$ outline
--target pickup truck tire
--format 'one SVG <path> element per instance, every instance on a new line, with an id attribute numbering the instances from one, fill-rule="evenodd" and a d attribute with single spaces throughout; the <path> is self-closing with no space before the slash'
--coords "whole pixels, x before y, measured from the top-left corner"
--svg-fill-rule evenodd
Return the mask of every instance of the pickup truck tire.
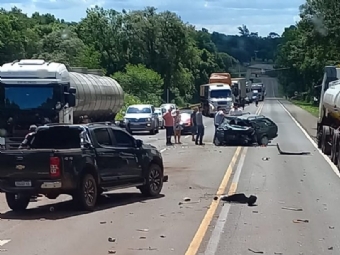
<path id="1" fill-rule="evenodd" d="M 81 210 L 92 211 L 94 210 L 97 201 L 98 195 L 98 189 L 96 181 L 92 174 L 88 173 L 87 173 L 85 174 L 84 174 L 79 184 L 78 188 L 73 196 L 73 198 L 76 203 L 80 208 Z"/>
<path id="2" fill-rule="evenodd" d="M 6 193 L 6 200 L 8 205 L 11 210 L 16 211 L 23 211 L 27 208 L 30 201 L 30 196 L 25 195 L 21 194 L 11 193 Z"/>
<path id="3" fill-rule="evenodd" d="M 139 187 L 138 187 L 143 195 L 150 197 L 155 197 L 159 195 L 162 189 L 163 185 L 163 172 L 160 166 L 156 164 L 151 164 L 148 169 L 146 173 L 146 178 L 145 176 L 146 181 L 144 185 Z"/>

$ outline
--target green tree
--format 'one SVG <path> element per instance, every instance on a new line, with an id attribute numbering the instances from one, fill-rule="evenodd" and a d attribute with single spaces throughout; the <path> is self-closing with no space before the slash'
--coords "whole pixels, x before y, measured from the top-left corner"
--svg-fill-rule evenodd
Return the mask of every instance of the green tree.
<path id="1" fill-rule="evenodd" d="M 156 72 L 152 70 L 147 68 L 143 64 L 134 65 L 128 64 L 125 69 L 125 72 L 116 72 L 112 77 L 118 81 L 121 85 L 126 93 L 133 95 L 140 99 L 143 102 L 158 105 L 160 104 L 160 97 L 162 93 L 163 81 L 160 75 Z"/>

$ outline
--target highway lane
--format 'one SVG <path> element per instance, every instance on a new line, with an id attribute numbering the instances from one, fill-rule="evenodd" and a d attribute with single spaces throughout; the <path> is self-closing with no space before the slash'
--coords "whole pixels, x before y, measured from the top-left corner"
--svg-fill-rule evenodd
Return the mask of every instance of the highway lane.
<path id="1" fill-rule="evenodd" d="M 239 204 L 224 204 L 220 202 L 217 215 L 215 214 L 204 239 L 200 244 L 199 254 L 211 255 L 238 254 L 254 254 L 258 252 L 265 254 L 339 254 L 340 244 L 339 238 L 340 234 L 339 207 L 340 180 L 333 170 L 334 169 L 301 130 L 276 99 L 265 101 L 262 113 L 276 122 L 279 126 L 279 137 L 272 142 L 279 143 L 282 150 L 297 152 L 310 151 L 311 155 L 300 156 L 296 155 L 279 155 L 275 146 L 269 146 L 265 148 L 244 148 L 235 169 L 234 178 L 229 184 L 228 189 L 231 195 L 233 192 L 257 195 L 258 199 L 255 207 Z M 267 80 L 267 96 L 275 95 L 277 88 L 276 80 Z M 186 255 L 193 254 L 190 250 Z"/>
<path id="2" fill-rule="evenodd" d="M 144 199 L 135 188 L 114 192 L 102 197 L 98 209 L 91 213 L 82 213 L 76 212 L 69 200 L 69 196 L 61 196 L 55 200 L 49 200 L 40 197 L 37 202 L 32 202 L 27 212 L 23 214 L 15 214 L 9 211 L 2 195 L 0 195 L 0 249 L 3 254 L 16 255 L 53 255 L 66 254 L 83 255 L 106 254 L 110 251 L 125 255 L 144 254 L 184 254 L 195 232 L 199 226 L 215 195 L 218 187 L 227 170 L 233 170 L 231 162 L 235 162 L 235 147 L 215 147 L 212 143 L 214 129 L 212 119 L 205 118 L 206 129 L 205 146 L 196 146 L 187 137 L 182 145 L 165 147 L 163 139 L 155 140 L 151 143 L 162 149 L 167 148 L 163 153 L 166 172 L 169 176 L 169 182 L 164 185 L 163 196 L 157 199 Z M 245 111 L 254 112 L 258 109 L 252 104 Z M 183 204 L 184 197 L 189 197 L 191 201 Z M 139 136 L 147 142 L 148 136 Z M 109 242 L 108 238 L 114 238 L 116 242 Z M 160 138 L 165 133 L 159 133 Z"/>

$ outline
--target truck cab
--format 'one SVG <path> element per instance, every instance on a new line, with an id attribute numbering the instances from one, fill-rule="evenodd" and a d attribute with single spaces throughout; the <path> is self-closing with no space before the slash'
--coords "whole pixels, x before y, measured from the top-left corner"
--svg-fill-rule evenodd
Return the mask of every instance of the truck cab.
<path id="1" fill-rule="evenodd" d="M 223 108 L 228 112 L 229 112 L 232 107 L 234 101 L 234 97 L 230 86 L 225 84 L 219 83 L 212 83 L 214 84 L 209 84 L 201 85 L 200 92 L 201 100 L 201 104 L 203 108 L 203 115 L 208 116 L 212 116 L 216 113 L 217 109 L 219 106 Z"/>
<path id="2" fill-rule="evenodd" d="M 5 64 L 0 67 L 0 144 L 1 148 L 11 149 L 18 148 L 18 146 L 28 132 L 29 126 L 33 124 L 40 125 L 51 122 L 68 123 L 73 120 L 73 112 L 72 108 L 76 103 L 76 89 L 71 87 L 69 75 L 65 65 L 59 63 L 47 62 L 43 60 L 26 59 Z"/>

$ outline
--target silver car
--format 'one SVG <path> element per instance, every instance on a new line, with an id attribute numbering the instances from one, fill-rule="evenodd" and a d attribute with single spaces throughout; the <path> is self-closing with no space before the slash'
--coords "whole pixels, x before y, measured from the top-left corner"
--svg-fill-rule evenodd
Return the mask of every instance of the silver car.
<path id="1" fill-rule="evenodd" d="M 159 121 L 157 113 L 155 113 L 155 107 L 152 105 L 148 105 L 145 104 L 141 105 L 130 105 L 127 109 L 124 117 L 124 121 L 127 125 L 128 130 L 132 133 L 133 132 L 148 131 L 152 134 L 155 134 L 159 132 Z"/>
<path id="2" fill-rule="evenodd" d="M 164 118 L 163 120 L 163 115 L 166 111 L 166 109 L 164 108 L 155 108 L 155 113 L 157 113 L 159 121 L 159 125 L 161 129 L 164 129 L 165 123 Z"/>

